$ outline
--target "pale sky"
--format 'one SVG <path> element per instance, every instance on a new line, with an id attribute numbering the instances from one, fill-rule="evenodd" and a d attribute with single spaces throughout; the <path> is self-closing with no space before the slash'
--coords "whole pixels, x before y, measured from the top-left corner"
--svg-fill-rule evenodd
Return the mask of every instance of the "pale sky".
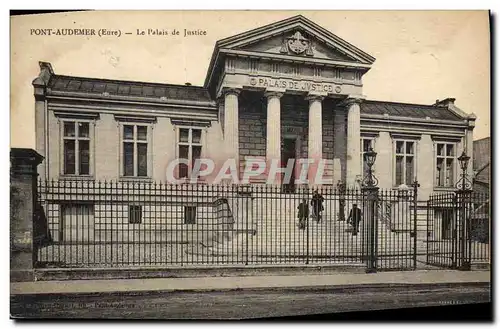
<path id="1" fill-rule="evenodd" d="M 301 14 L 376 58 L 372 68 L 363 78 L 363 93 L 368 99 L 427 104 L 432 104 L 435 100 L 450 97 L 456 98 L 456 105 L 468 113 L 475 113 L 478 117 L 473 139 L 489 136 L 490 122 L 490 54 L 489 17 L 486 11 L 246 11 L 102 11 L 21 16 L 11 17 L 11 147 L 35 147 L 34 120 L 34 100 L 31 82 L 39 73 L 38 61 L 49 61 L 57 74 L 101 78 L 181 84 L 189 82 L 196 86 L 203 84 L 215 42 L 220 39 L 296 15 Z M 30 36 L 30 28 L 68 28 L 121 29 L 122 37 L 74 36 Z M 180 29 L 180 36 L 136 36 L 136 29 Z M 183 29 L 206 30 L 207 36 L 183 37 Z M 123 35 L 131 31 L 134 35 Z"/>

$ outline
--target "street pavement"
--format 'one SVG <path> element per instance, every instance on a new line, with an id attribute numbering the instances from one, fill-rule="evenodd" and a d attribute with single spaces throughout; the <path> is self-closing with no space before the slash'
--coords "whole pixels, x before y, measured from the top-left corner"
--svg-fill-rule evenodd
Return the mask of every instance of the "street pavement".
<path id="1" fill-rule="evenodd" d="M 148 279 L 100 280 L 47 281 L 25 282 L 14 282 L 10 284 L 12 294 L 76 293 L 111 292 L 165 291 L 198 291 L 248 289 L 264 288 L 268 289 L 300 287 L 356 286 L 371 284 L 426 284 L 451 283 L 489 282 L 491 275 L 489 271 L 425 270 L 413 271 L 366 273 L 342 273 L 315 275 L 270 275 L 223 277 L 160 278 Z"/>
<path id="2" fill-rule="evenodd" d="M 163 278 L 151 279 L 55 281 L 21 282 L 11 283 L 11 316 L 15 318 L 90 318 L 139 319 L 238 319 L 267 318 L 358 311 L 378 310 L 395 308 L 429 306 L 445 306 L 472 303 L 490 302 L 490 271 L 465 271 L 429 270 L 423 271 L 364 273 L 343 273 L 316 275 L 258 276 L 228 277 Z"/>
<path id="3" fill-rule="evenodd" d="M 24 318 L 81 319 L 91 318 L 96 319 L 165 319 L 182 320 L 186 319 L 231 320 L 306 316 L 337 313 L 367 311 L 429 306 L 453 306 L 465 304 L 490 302 L 489 283 L 469 284 L 439 285 L 422 287 L 413 285 L 407 286 L 365 287 L 337 289 L 333 287 L 318 289 L 290 290 L 286 289 L 276 290 L 217 291 L 207 292 L 170 292 L 114 293 L 63 295 L 19 295 L 11 298 L 11 314 Z M 456 319 L 460 318 L 461 314 L 455 314 Z M 391 320 L 401 320 L 398 316 Z M 352 318 L 358 321 L 363 318 Z"/>

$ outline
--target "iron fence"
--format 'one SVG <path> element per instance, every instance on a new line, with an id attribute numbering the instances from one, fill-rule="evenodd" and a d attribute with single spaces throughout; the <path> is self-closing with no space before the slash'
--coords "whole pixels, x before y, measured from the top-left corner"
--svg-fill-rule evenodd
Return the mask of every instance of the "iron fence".
<path id="1" fill-rule="evenodd" d="M 376 225 L 372 228 L 375 238 L 371 246 L 367 244 L 367 217 L 365 193 L 359 190 L 349 190 L 323 186 L 317 189 L 318 195 L 310 187 L 296 187 L 291 194 L 281 186 L 261 185 L 211 185 L 193 184 L 177 185 L 149 182 L 125 181 L 113 182 L 58 180 L 54 181 L 40 181 L 38 185 L 38 199 L 41 211 L 39 218 L 46 221 L 48 243 L 37 247 L 37 267 L 91 267 L 158 266 L 283 264 L 352 264 L 365 265 L 370 248 L 374 248 L 377 267 L 381 269 L 410 269 L 416 267 L 415 218 L 415 191 L 378 191 L 373 214 Z M 353 210 L 355 204 L 359 211 Z"/>
<path id="2" fill-rule="evenodd" d="M 490 263 L 490 215 L 489 194 L 466 190 L 460 191 L 436 194 L 432 195 L 427 203 L 427 264 L 443 267 L 468 269 L 472 263 Z"/>

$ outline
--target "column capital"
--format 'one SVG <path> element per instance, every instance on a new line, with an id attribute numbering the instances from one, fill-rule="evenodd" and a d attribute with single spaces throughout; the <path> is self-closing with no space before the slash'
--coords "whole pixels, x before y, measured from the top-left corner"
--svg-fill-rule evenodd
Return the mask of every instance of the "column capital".
<path id="1" fill-rule="evenodd" d="M 264 94 L 264 98 L 265 96 L 268 100 L 272 98 L 281 98 L 284 94 L 284 92 L 274 91 L 265 91 Z"/>
<path id="2" fill-rule="evenodd" d="M 241 92 L 241 88 L 225 87 L 222 90 L 222 94 L 225 96 L 229 95 L 233 95 L 238 96 Z"/>
<path id="3" fill-rule="evenodd" d="M 312 102 L 317 101 L 322 102 L 325 97 L 326 96 L 316 94 L 312 94 L 310 93 L 304 98 L 311 103 Z"/>
<path id="4" fill-rule="evenodd" d="M 359 96 L 358 97 L 354 96 L 350 96 L 340 102 L 340 105 L 343 106 L 348 107 L 354 104 L 361 104 L 364 100 L 364 98 Z"/>

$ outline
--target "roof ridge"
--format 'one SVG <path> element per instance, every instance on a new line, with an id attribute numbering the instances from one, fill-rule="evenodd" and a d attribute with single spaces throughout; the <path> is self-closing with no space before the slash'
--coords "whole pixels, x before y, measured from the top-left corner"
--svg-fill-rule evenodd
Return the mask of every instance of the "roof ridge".
<path id="1" fill-rule="evenodd" d="M 360 104 L 371 102 L 382 103 L 396 104 L 401 105 L 426 106 L 424 107 L 434 108 L 447 109 L 443 107 L 439 107 L 434 105 L 413 103 L 399 102 L 391 101 L 373 100 L 367 100 L 369 99 L 365 100 Z"/>
<path id="2" fill-rule="evenodd" d="M 188 89 L 201 89 L 208 92 L 208 89 L 202 86 L 192 85 L 173 84 L 156 82 L 148 82 L 133 80 L 110 79 L 106 78 L 98 78 L 90 77 L 74 76 L 57 74 L 52 77 L 57 78 L 65 78 L 79 80 L 86 80 L 98 82 L 117 83 L 133 84 L 148 85 L 160 86 L 169 87 L 180 87 Z"/>

